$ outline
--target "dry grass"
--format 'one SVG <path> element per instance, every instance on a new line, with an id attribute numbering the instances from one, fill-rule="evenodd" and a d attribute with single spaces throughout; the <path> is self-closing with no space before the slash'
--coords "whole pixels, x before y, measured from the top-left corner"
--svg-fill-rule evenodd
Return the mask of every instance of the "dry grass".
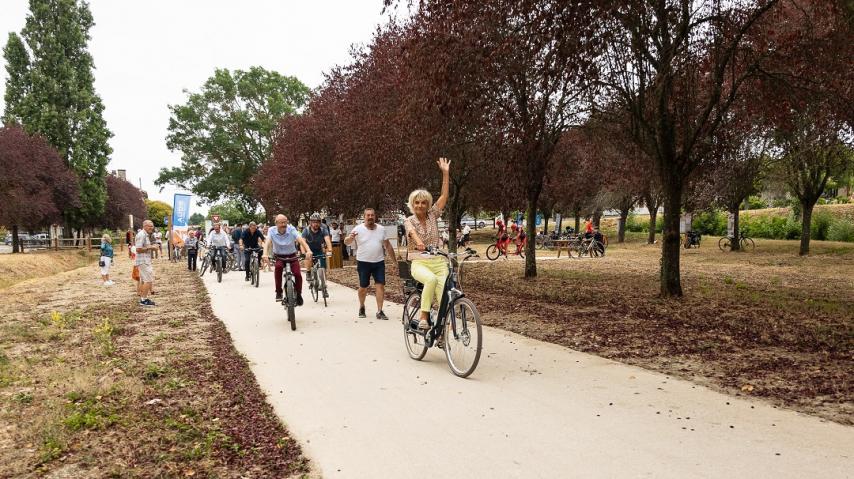
<path id="1" fill-rule="evenodd" d="M 854 424 L 854 356 L 854 244 L 813 241 L 811 257 L 797 257 L 797 241 L 758 240 L 755 253 L 723 253 L 716 248 L 716 238 L 704 237 L 703 248 L 684 251 L 681 264 L 685 297 L 676 301 L 658 298 L 659 247 L 642 244 L 638 239 L 646 235 L 630 235 L 638 242 L 610 246 L 606 257 L 599 259 L 545 260 L 538 263 L 539 277 L 524 281 L 522 261 L 515 260 L 467 264 L 465 291 L 480 307 L 487 324 L 587 352 L 679 376 L 732 394 L 762 397 L 776 405 L 781 405 L 846 424 Z M 330 271 L 330 279 L 356 284 L 353 270 Z M 390 277 L 388 288 L 395 299 L 401 299 L 398 279 Z M 474 247 L 482 253 L 485 242 Z"/>
<path id="2" fill-rule="evenodd" d="M 100 287 L 95 265 L 49 277 L 26 281 L 0 291 L 0 477 L 287 477 L 309 472 L 298 445 L 288 435 L 265 400 L 244 358 L 234 350 L 224 325 L 212 315 L 206 293 L 199 279 L 178 265 L 158 262 L 158 307 L 144 310 L 135 304 L 134 284 L 129 281 L 130 262 L 122 257 L 114 269 L 115 287 Z"/>
<path id="3" fill-rule="evenodd" d="M 97 262 L 98 260 L 97 252 L 87 253 L 83 250 L 48 251 L 41 250 L 20 254 L 0 254 L 0 290 L 22 281 L 49 276 Z"/>

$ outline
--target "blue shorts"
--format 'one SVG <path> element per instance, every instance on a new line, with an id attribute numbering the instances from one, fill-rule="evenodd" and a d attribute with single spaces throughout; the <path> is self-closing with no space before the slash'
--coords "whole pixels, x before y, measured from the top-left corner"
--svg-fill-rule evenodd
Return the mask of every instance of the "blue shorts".
<path id="1" fill-rule="evenodd" d="M 357 261 L 357 270 L 359 277 L 359 284 L 361 288 L 367 288 L 369 285 L 371 276 L 373 276 L 374 282 L 376 284 L 385 284 L 385 264 L 384 260 L 379 262 L 367 262 Z"/>

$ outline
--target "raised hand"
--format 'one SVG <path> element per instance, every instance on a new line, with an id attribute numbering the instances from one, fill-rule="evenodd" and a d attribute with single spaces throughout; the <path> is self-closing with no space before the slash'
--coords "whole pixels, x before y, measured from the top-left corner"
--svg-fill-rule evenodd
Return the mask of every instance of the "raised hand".
<path id="1" fill-rule="evenodd" d="M 440 170 L 444 173 L 450 172 L 449 171 L 450 161 L 445 157 L 440 157 L 437 161 Z"/>

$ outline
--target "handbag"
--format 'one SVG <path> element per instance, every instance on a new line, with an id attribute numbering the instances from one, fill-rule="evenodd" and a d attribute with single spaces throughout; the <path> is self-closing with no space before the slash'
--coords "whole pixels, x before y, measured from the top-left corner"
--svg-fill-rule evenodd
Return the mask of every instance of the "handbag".
<path id="1" fill-rule="evenodd" d="M 99 260 L 99 267 L 103 267 L 105 266 L 105 262 L 102 258 L 102 260 Z"/>
<path id="2" fill-rule="evenodd" d="M 132 272 L 132 279 L 136 281 L 137 281 L 140 279 L 139 270 L 138 266 L 136 265 L 134 265 Z"/>

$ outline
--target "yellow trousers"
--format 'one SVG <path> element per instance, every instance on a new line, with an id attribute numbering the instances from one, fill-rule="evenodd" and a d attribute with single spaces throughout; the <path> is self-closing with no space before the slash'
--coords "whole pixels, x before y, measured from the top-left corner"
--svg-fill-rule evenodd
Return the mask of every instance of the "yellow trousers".
<path id="1" fill-rule="evenodd" d="M 428 259 L 423 259 L 413 260 L 411 264 L 411 276 L 424 285 L 421 300 L 421 311 L 426 312 L 430 311 L 434 296 L 438 305 L 441 302 L 444 284 L 449 273 L 448 268 L 448 264 L 444 258 L 432 258 Z"/>

